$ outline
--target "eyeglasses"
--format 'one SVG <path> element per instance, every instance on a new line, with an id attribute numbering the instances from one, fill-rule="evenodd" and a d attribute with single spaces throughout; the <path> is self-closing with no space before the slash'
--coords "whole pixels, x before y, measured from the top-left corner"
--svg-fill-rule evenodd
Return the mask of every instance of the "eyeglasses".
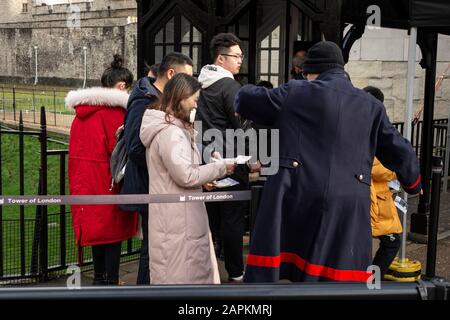
<path id="1" fill-rule="evenodd" d="M 239 59 L 244 60 L 244 56 L 245 57 L 242 53 L 242 55 L 237 55 L 239 54 L 236 55 L 226 54 L 222 54 L 220 55 L 232 57 Z"/>
<path id="2" fill-rule="evenodd" d="M 304 72 L 303 71 L 302 76 L 305 80 L 309 80 L 307 79 L 308 73 Z"/>

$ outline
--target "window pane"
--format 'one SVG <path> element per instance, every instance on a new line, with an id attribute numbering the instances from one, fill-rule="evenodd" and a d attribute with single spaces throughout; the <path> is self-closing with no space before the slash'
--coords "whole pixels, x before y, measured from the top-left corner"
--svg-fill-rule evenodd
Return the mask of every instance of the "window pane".
<path id="1" fill-rule="evenodd" d="M 270 82 L 272 83 L 274 87 L 278 87 L 279 83 L 279 77 L 277 76 L 271 76 L 270 78 Z"/>
<path id="2" fill-rule="evenodd" d="M 272 50 L 271 55 L 271 73 L 274 74 L 278 74 L 279 70 L 279 51 L 275 50 Z"/>
<path id="3" fill-rule="evenodd" d="M 269 46 L 269 36 L 267 36 L 261 43 L 261 48 L 268 48 Z"/>
<path id="4" fill-rule="evenodd" d="M 300 12 L 299 11 L 298 20 L 298 40 L 304 40 L 304 28 L 305 30 L 304 22 L 304 18 L 305 18 L 304 14 L 300 14 Z"/>
<path id="5" fill-rule="evenodd" d="M 269 60 L 269 51 L 267 50 L 262 50 L 260 54 L 260 73 L 264 74 L 269 72 L 268 68 Z"/>
<path id="6" fill-rule="evenodd" d="M 155 43 L 163 43 L 163 33 L 164 29 L 163 28 L 156 34 L 155 39 Z"/>
<path id="7" fill-rule="evenodd" d="M 309 20 L 308 23 L 308 32 L 307 34 L 308 40 L 312 40 L 312 33 L 313 27 L 312 20 Z"/>
<path id="8" fill-rule="evenodd" d="M 190 43 L 190 35 L 191 35 L 190 31 L 191 25 L 189 21 L 184 17 L 181 17 L 181 41 L 184 42 Z"/>
<path id="9" fill-rule="evenodd" d="M 260 81 L 264 80 L 262 81 L 268 81 L 268 76 L 260 76 Z"/>
<path id="10" fill-rule="evenodd" d="M 167 52 L 164 54 L 168 55 L 166 54 L 170 53 L 174 52 L 174 47 L 175 46 L 169 45 L 165 47 L 166 51 Z"/>
<path id="11" fill-rule="evenodd" d="M 249 60 L 248 54 L 249 50 L 248 49 L 248 41 L 242 41 L 241 44 L 241 48 L 245 57 L 242 63 L 241 70 L 240 68 L 240 73 L 244 73 L 242 74 L 248 73 L 248 58 Z"/>
<path id="12" fill-rule="evenodd" d="M 193 69 L 194 73 L 198 74 L 200 70 L 201 64 L 199 52 L 200 52 L 200 48 L 199 46 L 195 46 L 191 49 L 193 49 L 192 58 L 194 65 Z"/>
<path id="13" fill-rule="evenodd" d="M 248 30 L 249 22 L 249 13 L 247 13 L 240 19 L 239 24 L 239 35 L 237 36 L 244 38 L 248 38 L 249 36 L 249 28 Z"/>
<path id="14" fill-rule="evenodd" d="M 193 29 L 193 42 L 202 42 L 202 35 L 194 26 Z"/>
<path id="15" fill-rule="evenodd" d="M 189 56 L 190 56 L 190 46 L 183 45 L 181 48 L 181 52 L 186 55 Z"/>
<path id="16" fill-rule="evenodd" d="M 279 48 L 280 44 L 280 26 L 279 26 L 272 32 L 271 37 L 272 35 L 272 41 L 271 46 L 277 48 Z"/>
<path id="17" fill-rule="evenodd" d="M 160 63 L 162 61 L 163 57 L 163 47 L 161 46 L 155 46 L 155 63 Z"/>
<path id="18" fill-rule="evenodd" d="M 166 31 L 166 43 L 169 42 L 173 43 L 174 41 L 174 18 L 173 18 L 166 24 L 165 29 L 166 27 L 165 33 Z"/>

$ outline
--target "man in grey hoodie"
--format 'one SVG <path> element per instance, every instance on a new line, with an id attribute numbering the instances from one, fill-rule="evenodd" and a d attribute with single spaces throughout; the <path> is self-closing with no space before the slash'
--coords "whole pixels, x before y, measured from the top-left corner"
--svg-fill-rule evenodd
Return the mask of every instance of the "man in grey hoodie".
<path id="1" fill-rule="evenodd" d="M 227 144 L 225 132 L 228 128 L 235 130 L 241 128 L 240 118 L 235 115 L 234 103 L 235 95 L 242 86 L 234 79 L 234 75 L 238 74 L 243 60 L 243 55 L 240 45 L 240 41 L 233 33 L 220 33 L 213 38 L 210 46 L 214 64 L 204 66 L 198 78 L 202 85 L 202 89 L 198 103 L 196 120 L 202 121 L 202 130 L 217 129 L 222 132 L 225 146 Z M 242 281 L 244 269 L 243 258 L 244 210 L 246 203 L 237 202 L 206 203 L 210 221 L 211 230 L 217 244 L 221 244 L 224 253 L 225 265 L 230 281 Z M 231 178 L 239 182 L 239 185 L 220 190 L 222 191 L 243 190 L 248 188 L 248 168 L 244 165 L 239 165 Z M 203 141 L 203 146 L 206 147 L 211 141 Z M 234 157 L 238 155 L 224 155 L 228 157 Z M 219 248 L 216 252 L 220 254 Z"/>

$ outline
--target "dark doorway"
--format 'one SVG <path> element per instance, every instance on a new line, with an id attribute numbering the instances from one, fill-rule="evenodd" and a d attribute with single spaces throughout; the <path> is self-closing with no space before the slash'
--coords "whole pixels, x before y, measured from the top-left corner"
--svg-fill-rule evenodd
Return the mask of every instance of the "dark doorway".
<path id="1" fill-rule="evenodd" d="M 138 5 L 139 22 L 138 39 L 138 67 L 139 73 L 142 77 L 144 61 L 151 64 L 160 62 L 163 56 L 169 52 L 176 51 L 182 52 L 190 56 L 194 62 L 194 72 L 197 76 L 202 66 L 211 63 L 211 59 L 209 51 L 209 43 L 213 36 L 220 32 L 234 32 L 242 41 L 242 46 L 245 56 L 241 73 L 235 78 L 242 83 L 254 83 L 261 80 L 267 80 L 277 86 L 289 80 L 290 76 L 289 72 L 294 51 L 294 41 L 318 41 L 323 37 L 320 29 L 323 13 L 323 1 L 297 0 L 244 0 L 240 1 L 228 0 L 223 1 L 189 0 L 157 0 L 151 1 L 139 0 Z"/>

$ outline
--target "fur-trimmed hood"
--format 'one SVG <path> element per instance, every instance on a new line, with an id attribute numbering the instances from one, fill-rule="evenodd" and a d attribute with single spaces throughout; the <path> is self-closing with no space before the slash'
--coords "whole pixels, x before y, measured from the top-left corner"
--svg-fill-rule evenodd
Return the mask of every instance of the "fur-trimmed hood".
<path id="1" fill-rule="evenodd" d="M 75 90 L 69 92 L 65 99 L 65 103 L 68 108 L 75 108 L 80 105 L 89 106 L 96 107 L 94 106 L 103 107 L 121 107 L 126 109 L 129 97 L 129 95 L 127 92 L 112 88 L 94 87 L 96 88 L 83 89 Z"/>

